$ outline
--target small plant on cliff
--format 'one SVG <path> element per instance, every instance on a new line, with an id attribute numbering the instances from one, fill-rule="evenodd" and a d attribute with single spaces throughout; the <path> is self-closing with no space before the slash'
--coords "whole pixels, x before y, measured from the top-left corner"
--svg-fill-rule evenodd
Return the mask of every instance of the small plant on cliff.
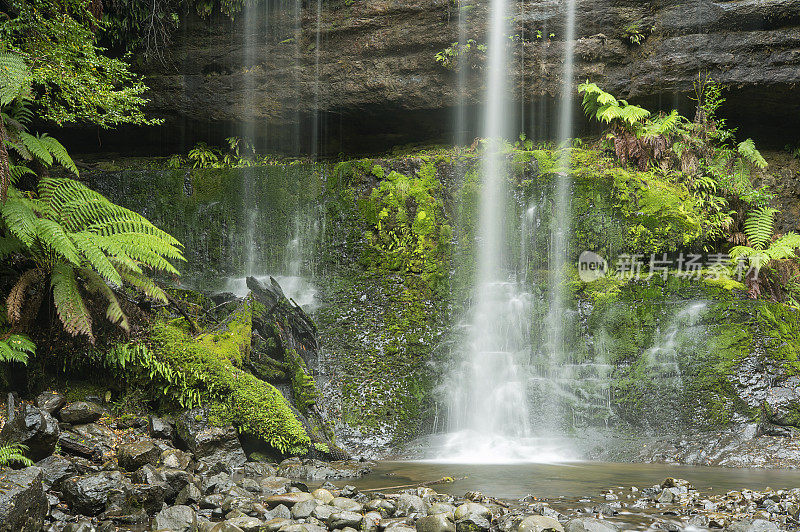
<path id="1" fill-rule="evenodd" d="M 770 207 L 759 207 L 749 213 L 744 225 L 745 244 L 733 247 L 730 251 L 731 259 L 736 262 L 742 261 L 749 268 L 745 280 L 752 298 L 765 294 L 775 301 L 781 301 L 785 295 L 782 287 L 792 282 L 800 273 L 797 261 L 797 250 L 800 246 L 800 235 L 791 231 L 784 235 L 774 235 L 774 215 L 779 211 Z"/>
<path id="2" fill-rule="evenodd" d="M 479 44 L 473 39 L 469 39 L 466 43 L 462 44 L 455 42 L 452 45 L 437 53 L 435 57 L 436 62 L 446 69 L 453 70 L 457 70 L 464 67 L 468 59 L 471 69 L 480 69 L 483 61 L 483 56 L 487 50 L 486 44 Z"/>

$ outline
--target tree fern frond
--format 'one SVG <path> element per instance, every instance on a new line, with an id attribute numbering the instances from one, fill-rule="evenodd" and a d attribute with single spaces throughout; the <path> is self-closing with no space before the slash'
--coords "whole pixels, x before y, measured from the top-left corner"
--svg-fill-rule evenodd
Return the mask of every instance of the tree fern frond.
<path id="1" fill-rule="evenodd" d="M 20 252 L 26 249 L 24 243 L 14 236 L 10 235 L 5 237 L 0 237 L 0 260 L 4 259 L 9 256 L 15 253 Z"/>
<path id="2" fill-rule="evenodd" d="M 772 240 L 774 219 L 774 215 L 778 210 L 770 207 L 762 207 L 754 209 L 750 212 L 744 224 L 744 231 L 752 247 L 757 250 L 764 250 Z"/>
<path id="3" fill-rule="evenodd" d="M 120 273 L 124 281 L 132 287 L 146 296 L 150 298 L 163 303 L 167 303 L 168 299 L 165 292 L 159 287 L 148 277 L 146 275 L 122 269 Z"/>
<path id="4" fill-rule="evenodd" d="M 74 162 L 69 155 L 65 147 L 56 139 L 45 134 L 38 136 L 39 142 L 44 146 L 45 146 L 54 159 L 62 166 L 77 176 L 79 172 Z"/>
<path id="5" fill-rule="evenodd" d="M 26 365 L 28 361 L 29 356 L 35 354 L 35 345 L 27 336 L 14 334 L 0 341 L 0 362 L 6 363 L 10 362 L 14 362 Z"/>
<path id="6" fill-rule="evenodd" d="M 770 256 L 763 250 L 758 250 L 748 246 L 734 246 L 729 252 L 730 257 L 734 262 L 739 258 L 747 258 L 750 266 L 758 272 L 762 268 L 771 260 Z"/>
<path id="7" fill-rule="evenodd" d="M 7 105 L 19 97 L 27 95 L 31 80 L 32 74 L 22 55 L 11 52 L 4 52 L 0 54 L 0 107 Z"/>
<path id="8" fill-rule="evenodd" d="M 122 286 L 122 280 L 117 270 L 101 248 L 94 242 L 95 236 L 88 233 L 71 233 L 70 237 L 75 246 L 83 256 L 100 276 L 117 286 Z"/>
<path id="9" fill-rule="evenodd" d="M 34 268 L 23 273 L 10 291 L 6 301 L 8 319 L 10 323 L 15 324 L 19 323 L 22 318 L 22 313 L 24 305 L 26 292 L 29 287 L 43 282 L 45 277 L 44 269 Z"/>
<path id="10" fill-rule="evenodd" d="M 73 336 L 82 334 L 87 336 L 93 344 L 94 338 L 92 331 L 92 321 L 91 316 L 84 302 L 78 286 L 74 268 L 65 264 L 59 264 L 53 270 L 51 281 L 55 306 L 58 315 L 66 331 Z"/>
<path id="11" fill-rule="evenodd" d="M 31 169 L 23 165 L 10 165 L 10 185 L 16 185 L 23 176 L 28 175 L 35 175 L 35 172 Z"/>
<path id="12" fill-rule="evenodd" d="M 42 246 L 60 255 L 74 266 L 78 266 L 82 263 L 81 258 L 75 245 L 61 225 L 54 221 L 44 218 L 40 218 L 35 221 L 36 236 Z"/>
<path id="13" fill-rule="evenodd" d="M 631 105 L 627 105 L 621 108 L 620 118 L 630 125 L 634 124 L 641 121 L 650 116 L 650 111 L 638 106 Z"/>
<path id="14" fill-rule="evenodd" d="M 53 161 L 53 157 L 47 146 L 40 141 L 40 139 L 26 132 L 20 132 L 19 135 L 23 144 L 33 156 L 44 164 L 48 166 L 52 165 Z"/>
<path id="15" fill-rule="evenodd" d="M 749 138 L 738 144 L 738 153 L 749 162 L 758 168 L 763 169 L 767 167 L 767 163 L 761 154 L 757 149 L 753 140 Z"/>
<path id="16" fill-rule="evenodd" d="M 24 453 L 28 451 L 28 447 L 20 443 L 16 442 L 14 443 L 6 444 L 0 447 L 0 467 L 6 467 L 17 464 L 27 467 L 33 466 L 34 462 L 26 457 Z"/>
<path id="17" fill-rule="evenodd" d="M 790 232 L 777 239 L 766 251 L 772 259 L 778 260 L 796 258 L 796 251 L 800 246 L 800 235 L 794 232 Z"/>
<path id="18" fill-rule="evenodd" d="M 113 290 L 107 285 L 105 281 L 98 273 L 91 269 L 84 268 L 80 270 L 81 275 L 85 277 L 87 290 L 103 296 L 109 302 L 106 312 L 106 318 L 114 324 L 117 324 L 126 331 L 130 331 L 130 327 L 126 315 L 125 315 Z"/>
<path id="19" fill-rule="evenodd" d="M 29 202 L 15 195 L 12 189 L 6 202 L 0 206 L 0 214 L 8 231 L 24 243 L 29 246 L 33 243 L 35 236 L 35 225 L 37 218 L 36 214 L 30 206 Z"/>

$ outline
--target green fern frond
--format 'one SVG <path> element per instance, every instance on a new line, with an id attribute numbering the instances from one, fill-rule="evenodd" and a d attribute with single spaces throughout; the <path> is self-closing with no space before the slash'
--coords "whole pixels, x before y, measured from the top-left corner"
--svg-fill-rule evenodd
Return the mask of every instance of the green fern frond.
<path id="1" fill-rule="evenodd" d="M 129 324 L 126 316 L 124 313 L 114 292 L 106 283 L 104 279 L 93 270 L 89 269 L 81 269 L 80 272 L 86 281 L 86 287 L 89 292 L 101 295 L 109 302 L 106 312 L 106 317 L 112 324 L 117 324 L 126 331 L 130 330 Z"/>
<path id="2" fill-rule="evenodd" d="M 45 134 L 43 134 L 38 137 L 39 143 L 46 147 L 48 151 L 57 162 L 76 176 L 80 175 L 76 165 L 69 155 L 65 147 L 56 139 Z"/>
<path id="3" fill-rule="evenodd" d="M 163 303 L 167 303 L 168 299 L 165 292 L 153 282 L 150 278 L 143 274 L 121 269 L 120 273 L 124 281 L 139 292 L 152 299 Z"/>
<path id="4" fill-rule="evenodd" d="M 95 236 L 89 233 L 71 233 L 70 237 L 75 246 L 99 275 L 103 278 L 117 286 L 122 286 L 122 280 L 117 270 L 101 248 L 94 242 Z"/>
<path id="5" fill-rule="evenodd" d="M 763 169 L 767 167 L 767 162 L 756 148 L 753 140 L 749 138 L 738 144 L 738 151 L 741 156 L 756 167 Z"/>
<path id="6" fill-rule="evenodd" d="M 14 334 L 0 341 L 0 362 L 6 363 L 13 362 L 25 365 L 27 364 L 29 356 L 35 354 L 35 345 L 27 336 Z"/>
<path id="7" fill-rule="evenodd" d="M 33 466 L 34 462 L 26 457 L 24 453 L 28 451 L 28 447 L 22 444 L 16 442 L 0 446 L 0 467 L 6 467 L 17 464 L 27 467 Z"/>
<path id="8" fill-rule="evenodd" d="M 40 141 L 40 139 L 26 132 L 20 132 L 19 136 L 26 149 L 37 159 L 47 166 L 53 165 L 53 157 L 46 145 Z"/>
<path id="9" fill-rule="evenodd" d="M 761 207 L 755 209 L 750 212 L 744 224 L 744 232 L 748 239 L 751 246 L 756 250 L 765 250 L 771 241 L 774 230 L 774 215 L 778 210 L 770 207 Z"/>
<path id="10" fill-rule="evenodd" d="M 73 336 L 86 335 L 93 344 L 94 340 L 92 332 L 92 320 L 79 289 L 74 268 L 64 264 L 59 264 L 53 270 L 51 281 L 55 306 L 58 315 L 66 331 Z"/>
<path id="11" fill-rule="evenodd" d="M 620 118 L 628 124 L 633 125 L 641 121 L 650 116 L 650 111 L 638 106 L 630 105 L 626 105 L 621 108 L 621 114 Z"/>
<path id="12" fill-rule="evenodd" d="M 729 252 L 732 261 L 735 262 L 740 258 L 745 258 L 748 260 L 750 267 L 758 271 L 771 260 L 768 254 L 762 250 L 758 250 L 748 246 L 734 246 Z"/>
<path id="13" fill-rule="evenodd" d="M 800 235 L 794 232 L 790 232 L 777 239 L 766 251 L 771 259 L 780 260 L 797 258 L 796 251 L 800 246 Z"/>
<path id="14" fill-rule="evenodd" d="M 15 253 L 23 251 L 25 247 L 24 243 L 14 236 L 10 235 L 5 237 L 0 237 L 0 261 Z"/>
<path id="15" fill-rule="evenodd" d="M 31 169 L 23 165 L 15 165 L 11 164 L 10 167 L 10 185 L 16 185 L 23 176 L 30 175 L 35 175 L 35 172 Z"/>
<path id="16" fill-rule="evenodd" d="M 615 120 L 622 119 L 623 115 L 622 108 L 616 105 L 604 105 L 599 107 L 596 113 L 596 120 L 606 123 L 610 123 Z"/>
<path id="17" fill-rule="evenodd" d="M 44 218 L 40 218 L 35 221 L 36 236 L 42 247 L 59 255 L 75 266 L 81 265 L 81 258 L 75 245 L 61 225 L 54 221 Z"/>
<path id="18" fill-rule="evenodd" d="M 29 247 L 33 244 L 35 237 L 35 225 L 37 217 L 29 202 L 25 201 L 13 188 L 9 188 L 9 196 L 6 202 L 0 206 L 0 214 L 8 231 Z"/>
<path id="19" fill-rule="evenodd" d="M 29 89 L 32 76 L 31 71 L 24 59 L 20 54 L 9 52 L 0 53 L 0 107 L 7 105 L 19 97 L 27 95 Z"/>

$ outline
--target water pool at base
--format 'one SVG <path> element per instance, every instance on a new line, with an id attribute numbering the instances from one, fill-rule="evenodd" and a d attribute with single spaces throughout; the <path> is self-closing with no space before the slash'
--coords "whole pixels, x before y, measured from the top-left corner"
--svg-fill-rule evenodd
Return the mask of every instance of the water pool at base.
<path id="1" fill-rule="evenodd" d="M 604 490 L 635 486 L 641 488 L 659 484 L 667 477 L 684 478 L 702 492 L 711 494 L 746 488 L 756 490 L 765 488 L 786 489 L 800 487 L 800 470 L 764 469 L 747 469 L 632 463 L 574 462 L 560 464 L 523 463 L 509 464 L 464 464 L 421 462 L 385 462 L 378 462 L 371 473 L 360 479 L 335 481 L 339 484 L 350 484 L 362 489 L 384 488 L 388 491 L 398 491 L 400 486 L 415 485 L 448 477 L 455 478 L 456 482 L 431 485 L 436 491 L 461 496 L 470 491 L 479 491 L 488 496 L 507 499 L 518 499 L 530 494 L 540 498 L 552 499 L 562 497 L 569 499 L 598 496 Z"/>

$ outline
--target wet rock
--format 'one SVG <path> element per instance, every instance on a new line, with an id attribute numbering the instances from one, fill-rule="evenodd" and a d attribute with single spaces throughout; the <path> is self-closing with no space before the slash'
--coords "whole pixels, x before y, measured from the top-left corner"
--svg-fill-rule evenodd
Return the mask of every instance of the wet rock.
<path id="1" fill-rule="evenodd" d="M 172 424 L 168 421 L 158 417 L 151 415 L 148 418 L 148 433 L 150 437 L 155 438 L 168 440 L 172 441 L 174 436 L 174 429 Z"/>
<path id="2" fill-rule="evenodd" d="M 327 522 L 328 518 L 334 513 L 338 511 L 335 507 L 327 505 L 321 504 L 317 504 L 312 511 L 312 516 L 320 521 Z"/>
<path id="3" fill-rule="evenodd" d="M 40 468 L 43 474 L 42 483 L 45 490 L 51 490 L 49 489 L 59 490 L 61 481 L 77 474 L 77 469 L 72 461 L 60 456 L 52 455 L 37 462 L 36 466 Z"/>
<path id="4" fill-rule="evenodd" d="M 198 460 L 203 460 L 209 463 L 221 463 L 231 467 L 240 467 L 247 461 L 235 428 L 231 426 L 225 427 L 217 427 L 209 424 L 203 410 L 198 408 L 186 412 L 179 417 L 176 423 L 176 429 L 178 436 L 185 444 Z"/>
<path id="5" fill-rule="evenodd" d="M 299 502 L 294 505 L 291 510 L 291 514 L 293 519 L 305 519 L 311 516 L 313 511 L 320 502 L 314 498 L 307 500 Z"/>
<path id="6" fill-rule="evenodd" d="M 383 515 L 392 515 L 395 513 L 397 506 L 393 501 L 386 499 L 373 499 L 366 504 L 366 508 L 369 510 L 375 510 L 379 511 Z"/>
<path id="7" fill-rule="evenodd" d="M 132 506 L 139 508 L 143 508 L 148 514 L 154 513 L 161 509 L 164 503 L 168 489 L 166 484 L 134 484 L 128 503 Z M 123 513 L 128 509 L 122 506 Z"/>
<path id="8" fill-rule="evenodd" d="M 122 444 L 118 448 L 118 462 L 120 466 L 127 471 L 132 472 L 137 470 L 143 466 L 149 464 L 156 464 L 162 452 L 152 441 L 140 441 L 138 442 Z"/>
<path id="9" fill-rule="evenodd" d="M 243 532 L 243 530 L 233 524 L 229 521 L 225 521 L 213 525 L 209 532 Z"/>
<path id="10" fill-rule="evenodd" d="M 488 519 L 492 517 L 489 509 L 481 504 L 473 503 L 466 503 L 457 507 L 454 513 L 454 517 L 456 520 L 460 520 L 470 515 L 477 515 Z"/>
<path id="11" fill-rule="evenodd" d="M 104 409 L 98 404 L 94 402 L 75 402 L 65 406 L 59 411 L 58 416 L 61 421 L 75 425 L 92 423 L 100 419 L 105 413 Z"/>
<path id="12" fill-rule="evenodd" d="M 398 498 L 396 504 L 396 514 L 400 516 L 409 516 L 414 514 L 418 517 L 423 517 L 427 516 L 428 505 L 419 496 L 403 493 Z"/>
<path id="13" fill-rule="evenodd" d="M 334 498 L 334 497 L 329 490 L 322 488 L 318 488 L 311 492 L 312 496 L 316 499 L 320 500 L 324 504 L 329 504 Z"/>
<path id="14" fill-rule="evenodd" d="M 52 415 L 59 411 L 66 403 L 66 398 L 60 393 L 53 391 L 46 391 L 37 396 L 36 401 L 36 406 L 41 409 Z"/>
<path id="15" fill-rule="evenodd" d="M 364 516 L 362 522 L 361 530 L 364 532 L 375 532 L 378 530 L 379 524 L 382 518 L 381 514 L 377 512 L 367 512 Z"/>
<path id="16" fill-rule="evenodd" d="M 72 511 L 85 515 L 96 515 L 104 510 L 107 504 L 119 501 L 125 501 L 132 490 L 130 482 L 118 471 L 102 471 L 102 472 L 74 477 L 62 481 L 62 491 L 64 499 Z"/>
<path id="17" fill-rule="evenodd" d="M 188 468 L 192 460 L 192 456 L 191 454 L 178 449 L 171 448 L 162 451 L 158 463 L 168 468 L 184 470 Z"/>
<path id="18" fill-rule="evenodd" d="M 48 511 L 48 502 L 42 485 L 43 471 L 37 467 L 29 467 L 18 471 L 7 471 L 0 473 L 0 532 L 39 532 L 42 528 L 43 523 Z"/>
<path id="19" fill-rule="evenodd" d="M 26 455 L 34 461 L 38 461 L 52 454 L 58 442 L 60 431 L 57 421 L 47 412 L 31 405 L 22 404 L 16 412 L 12 420 L 6 423 L 0 432 L 0 444 L 17 442 L 27 446 Z"/>
<path id="20" fill-rule="evenodd" d="M 175 500 L 175 504 L 180 505 L 186 505 L 187 503 L 191 503 L 198 504 L 202 498 L 202 493 L 196 485 L 189 483 L 178 493 Z"/>
<path id="21" fill-rule="evenodd" d="M 289 459 L 281 462 L 276 473 L 280 476 L 310 480 L 323 480 L 332 479 L 355 478 L 362 476 L 372 470 L 372 464 L 363 462 L 351 461 L 328 462 L 312 459 L 301 460 L 295 459 Z"/>
<path id="22" fill-rule="evenodd" d="M 455 508 L 452 504 L 437 502 L 431 505 L 428 511 L 429 515 L 446 514 L 451 520 L 455 519 L 454 516 Z"/>
<path id="23" fill-rule="evenodd" d="M 522 520 L 517 528 L 517 532 L 564 532 L 564 527 L 556 519 L 539 515 L 535 515 L 533 516 L 529 516 Z"/>
<path id="24" fill-rule="evenodd" d="M 276 532 L 281 529 L 288 526 L 292 523 L 289 519 L 285 518 L 276 517 L 266 521 L 263 526 L 263 530 L 266 532 Z"/>
<path id="25" fill-rule="evenodd" d="M 334 529 L 349 527 L 358 528 L 362 520 L 362 516 L 358 513 L 349 511 L 344 511 L 340 512 L 336 512 L 331 514 L 327 521 L 331 528 Z"/>
<path id="26" fill-rule="evenodd" d="M 619 525 L 603 520 L 591 518 L 577 518 L 568 522 L 565 528 L 566 532 L 618 532 L 621 528 Z"/>
<path id="27" fill-rule="evenodd" d="M 764 519 L 748 519 L 731 523 L 726 529 L 730 532 L 777 532 L 781 529 L 774 523 Z"/>
<path id="28" fill-rule="evenodd" d="M 178 505 L 166 508 L 156 514 L 152 526 L 152 530 L 167 530 L 175 532 L 195 532 L 197 528 L 197 516 L 191 508 L 187 506 Z"/>
<path id="29" fill-rule="evenodd" d="M 274 477 L 276 473 L 276 469 L 270 464 L 262 462 L 248 462 L 243 465 L 242 474 L 246 477 L 256 479 L 270 477 Z"/>
<path id="30" fill-rule="evenodd" d="M 259 519 L 247 516 L 238 517 L 229 519 L 228 518 L 226 522 L 231 525 L 236 526 L 244 532 L 259 532 L 261 528 L 265 523 Z"/>
<path id="31" fill-rule="evenodd" d="M 295 504 L 303 501 L 312 500 L 313 496 L 309 493 L 301 492 L 291 492 L 293 493 L 288 493 L 272 495 L 263 500 L 268 507 L 273 508 L 279 505 L 284 505 L 288 507 L 294 506 Z"/>
<path id="32" fill-rule="evenodd" d="M 355 500 L 344 497 L 335 497 L 330 504 L 336 508 L 346 511 L 359 513 L 363 511 L 363 505 Z"/>
<path id="33" fill-rule="evenodd" d="M 98 532 L 98 529 L 93 525 L 91 521 L 87 520 L 81 520 L 74 523 L 69 523 L 63 528 L 62 532 Z"/>
<path id="34" fill-rule="evenodd" d="M 417 519 L 416 524 L 416 528 L 417 532 L 455 532 L 456 528 L 454 524 L 445 512 Z"/>

